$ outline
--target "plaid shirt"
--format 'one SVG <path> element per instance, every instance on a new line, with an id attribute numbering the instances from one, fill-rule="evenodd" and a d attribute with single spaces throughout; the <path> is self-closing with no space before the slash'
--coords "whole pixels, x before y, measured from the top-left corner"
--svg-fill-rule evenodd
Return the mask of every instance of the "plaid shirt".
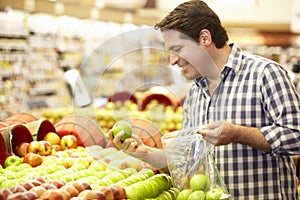
<path id="1" fill-rule="evenodd" d="M 216 121 L 225 120 L 234 124 L 255 127 L 259 128 L 273 149 L 271 153 L 264 152 L 239 143 L 232 143 L 227 145 L 216 147 L 214 152 L 216 164 L 233 199 L 273 200 L 282 199 L 292 200 L 293 199 L 298 200 L 296 176 L 295 168 L 293 160 L 290 156 L 300 154 L 300 99 L 285 70 L 275 62 L 258 56 L 243 54 L 241 50 L 235 45 L 231 44 L 232 49 L 226 64 L 220 76 L 221 82 L 213 96 L 209 95 L 206 79 L 204 78 L 196 79 L 186 98 L 184 105 L 184 115 L 183 128 L 194 127 L 199 127 L 207 123 Z"/>

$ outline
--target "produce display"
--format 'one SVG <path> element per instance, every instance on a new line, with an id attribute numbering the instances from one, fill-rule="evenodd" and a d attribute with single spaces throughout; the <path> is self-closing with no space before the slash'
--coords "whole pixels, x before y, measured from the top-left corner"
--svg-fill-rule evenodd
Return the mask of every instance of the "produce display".
<path id="1" fill-rule="evenodd" d="M 153 99 L 146 105 L 144 110 L 140 109 L 138 104 L 132 101 L 127 100 L 123 102 L 119 101 L 113 102 L 108 102 L 105 106 L 101 107 L 97 107 L 93 108 L 92 112 L 88 113 L 84 109 L 82 112 L 78 109 L 75 111 L 87 116 L 97 119 L 99 125 L 104 132 L 106 132 L 113 127 L 116 122 L 125 118 L 132 117 L 136 117 L 142 119 L 148 120 L 154 123 L 161 130 L 162 134 L 168 133 L 168 132 L 180 129 L 181 127 L 183 112 L 182 106 L 175 107 L 170 105 L 166 105 L 160 104 L 159 100 Z M 72 107 L 67 108 L 44 109 L 43 116 L 44 117 L 53 123 L 55 123 L 62 119 L 65 116 L 73 113 L 74 111 Z"/>
<path id="2" fill-rule="evenodd" d="M 77 146 L 76 136 L 70 135 L 66 135 L 60 138 L 55 132 L 50 132 L 40 141 L 33 141 L 29 143 L 24 142 L 13 148 L 16 154 L 8 156 L 5 160 L 4 165 L 0 167 L 0 199 L 53 199 L 57 200 L 74 199 L 101 199 L 105 200 L 122 199 L 128 199 L 137 200 L 151 198 L 156 199 L 163 199 L 163 196 L 175 199 L 179 191 L 172 187 L 171 177 L 165 174 L 158 173 L 159 171 L 137 159 L 113 147 L 105 148 L 99 145 L 95 145 L 87 147 Z"/>

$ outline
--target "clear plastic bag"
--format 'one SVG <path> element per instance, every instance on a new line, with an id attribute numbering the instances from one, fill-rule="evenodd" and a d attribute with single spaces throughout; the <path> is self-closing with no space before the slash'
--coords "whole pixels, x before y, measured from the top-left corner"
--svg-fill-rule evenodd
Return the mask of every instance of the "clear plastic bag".
<path id="1" fill-rule="evenodd" d="M 194 191 L 199 189 L 203 191 L 207 195 L 206 199 L 229 199 L 230 196 L 222 178 L 216 166 L 213 158 L 213 154 L 214 148 L 212 144 L 203 139 L 201 135 L 197 133 L 197 129 L 183 129 L 166 134 L 162 137 L 163 149 L 167 152 L 168 158 L 168 166 L 173 183 L 173 186 L 177 188 L 181 191 L 187 189 L 191 189 Z M 202 183 L 204 178 L 206 179 L 206 183 Z M 199 175 L 201 176 L 194 176 Z"/>

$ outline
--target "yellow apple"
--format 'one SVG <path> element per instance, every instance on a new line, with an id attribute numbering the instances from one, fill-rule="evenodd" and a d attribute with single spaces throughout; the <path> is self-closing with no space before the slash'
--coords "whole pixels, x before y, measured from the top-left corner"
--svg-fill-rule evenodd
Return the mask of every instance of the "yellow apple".
<path id="1" fill-rule="evenodd" d="M 47 133 L 43 139 L 45 141 L 51 142 L 49 143 L 52 145 L 58 145 L 60 144 L 60 140 L 61 140 L 58 134 L 54 132 L 50 132 L 48 133 Z"/>
<path id="2" fill-rule="evenodd" d="M 64 150 L 67 149 L 76 148 L 77 146 L 77 138 L 73 135 L 66 135 L 62 137 L 60 141 L 61 148 Z"/>

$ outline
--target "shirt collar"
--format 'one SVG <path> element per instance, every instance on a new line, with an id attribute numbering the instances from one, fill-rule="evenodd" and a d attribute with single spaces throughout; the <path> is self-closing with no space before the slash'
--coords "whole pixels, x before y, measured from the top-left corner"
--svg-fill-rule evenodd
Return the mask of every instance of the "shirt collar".
<path id="1" fill-rule="evenodd" d="M 242 62 L 242 52 L 240 48 L 236 45 L 233 43 L 232 42 L 229 46 L 231 47 L 231 51 L 229 55 L 225 65 L 224 68 L 228 67 L 229 68 L 233 69 L 236 74 L 240 69 Z"/>
<path id="2" fill-rule="evenodd" d="M 236 74 L 240 69 L 240 68 L 242 61 L 242 52 L 240 48 L 236 45 L 233 43 L 229 44 L 230 48 L 231 46 L 231 51 L 229 55 L 225 65 L 223 69 L 221 74 L 227 71 L 226 73 L 229 71 L 228 68 L 233 70 Z M 202 77 L 200 78 L 195 79 L 195 83 L 199 88 L 201 85 L 203 86 L 205 78 Z"/>

